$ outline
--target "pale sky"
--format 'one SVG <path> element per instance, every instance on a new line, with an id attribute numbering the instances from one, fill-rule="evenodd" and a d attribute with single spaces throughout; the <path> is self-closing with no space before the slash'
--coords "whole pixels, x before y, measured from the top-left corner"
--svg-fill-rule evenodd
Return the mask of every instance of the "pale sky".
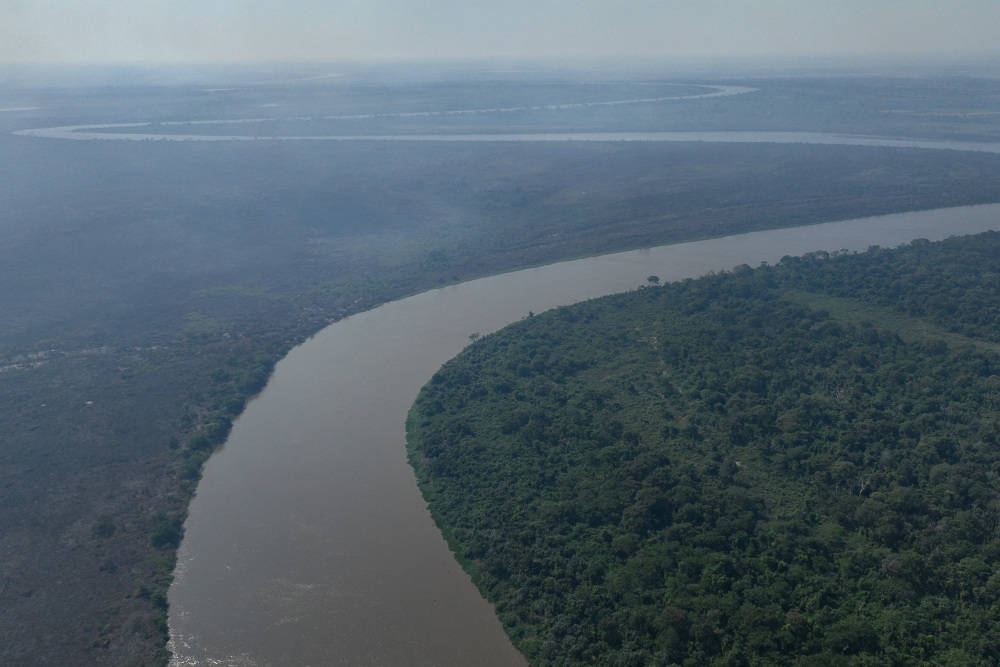
<path id="1" fill-rule="evenodd" d="M 94 61 L 343 60 L 427 58 L 673 56 L 888 54 L 948 55 L 997 53 L 1000 42 L 1000 0 L 347 0 L 0 0 L 0 62 Z"/>

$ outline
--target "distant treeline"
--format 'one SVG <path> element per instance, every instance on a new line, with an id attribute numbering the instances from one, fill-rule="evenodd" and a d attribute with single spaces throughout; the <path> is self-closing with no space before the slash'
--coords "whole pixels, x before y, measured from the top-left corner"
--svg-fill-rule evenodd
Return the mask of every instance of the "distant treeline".
<path id="1" fill-rule="evenodd" d="M 475 342 L 434 376 L 413 406 L 408 428 L 411 461 L 440 528 L 518 646 L 534 664 L 671 665 L 740 664 L 999 664 L 1000 656 L 1000 506 L 1000 312 L 1000 233 L 935 242 L 916 242 L 902 249 L 830 256 L 822 253 L 600 299 L 534 316 Z"/>

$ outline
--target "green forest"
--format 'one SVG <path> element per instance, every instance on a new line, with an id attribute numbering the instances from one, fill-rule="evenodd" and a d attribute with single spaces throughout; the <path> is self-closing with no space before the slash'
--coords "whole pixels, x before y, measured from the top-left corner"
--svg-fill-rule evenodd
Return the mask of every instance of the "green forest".
<path id="1" fill-rule="evenodd" d="M 674 665 L 809 665 L 998 664 L 1000 657 L 1000 486 L 1000 233 L 888 249 L 874 247 L 863 253 L 821 253 L 657 287 L 655 277 L 635 291 L 534 315 L 472 343 L 424 386 L 408 419 L 408 452 L 433 516 L 458 557 L 531 664 Z"/>

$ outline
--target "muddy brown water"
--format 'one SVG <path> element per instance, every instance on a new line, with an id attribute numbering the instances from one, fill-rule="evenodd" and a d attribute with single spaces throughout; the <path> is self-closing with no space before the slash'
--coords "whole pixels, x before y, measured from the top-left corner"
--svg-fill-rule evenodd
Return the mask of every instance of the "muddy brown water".
<path id="1" fill-rule="evenodd" d="M 455 561 L 426 510 L 404 451 L 404 419 L 420 388 L 442 364 L 468 344 L 470 333 L 487 333 L 534 312 L 640 286 L 650 274 L 669 281 L 817 250 L 862 250 L 871 245 L 893 246 L 921 237 L 933 240 L 1000 227 L 1000 204 L 943 209 L 760 232 L 571 261 L 489 277 L 422 293 L 348 318 L 326 328 L 282 359 L 268 384 L 237 421 L 226 445 L 208 461 L 187 521 L 169 601 L 174 664 L 267 665 L 517 665 L 525 663 L 504 635 L 496 616 Z"/>

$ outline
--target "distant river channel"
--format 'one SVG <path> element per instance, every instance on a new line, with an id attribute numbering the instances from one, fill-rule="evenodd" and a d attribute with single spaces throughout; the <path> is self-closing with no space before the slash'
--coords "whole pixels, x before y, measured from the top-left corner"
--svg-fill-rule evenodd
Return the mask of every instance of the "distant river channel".
<path id="1" fill-rule="evenodd" d="M 173 664 L 270 665 L 524 665 L 490 607 L 455 561 L 426 510 L 404 451 L 404 419 L 418 392 L 440 366 L 467 346 L 470 334 L 492 332 L 533 312 L 638 287 L 650 274 L 671 281 L 818 250 L 862 250 L 871 245 L 894 246 L 922 237 L 932 240 L 1000 228 L 1000 204 L 891 215 L 746 234 L 576 260 L 489 277 L 421 293 L 336 322 L 294 349 L 278 365 L 266 388 L 237 420 L 227 443 L 207 464 L 190 511 L 169 601 Z"/>

